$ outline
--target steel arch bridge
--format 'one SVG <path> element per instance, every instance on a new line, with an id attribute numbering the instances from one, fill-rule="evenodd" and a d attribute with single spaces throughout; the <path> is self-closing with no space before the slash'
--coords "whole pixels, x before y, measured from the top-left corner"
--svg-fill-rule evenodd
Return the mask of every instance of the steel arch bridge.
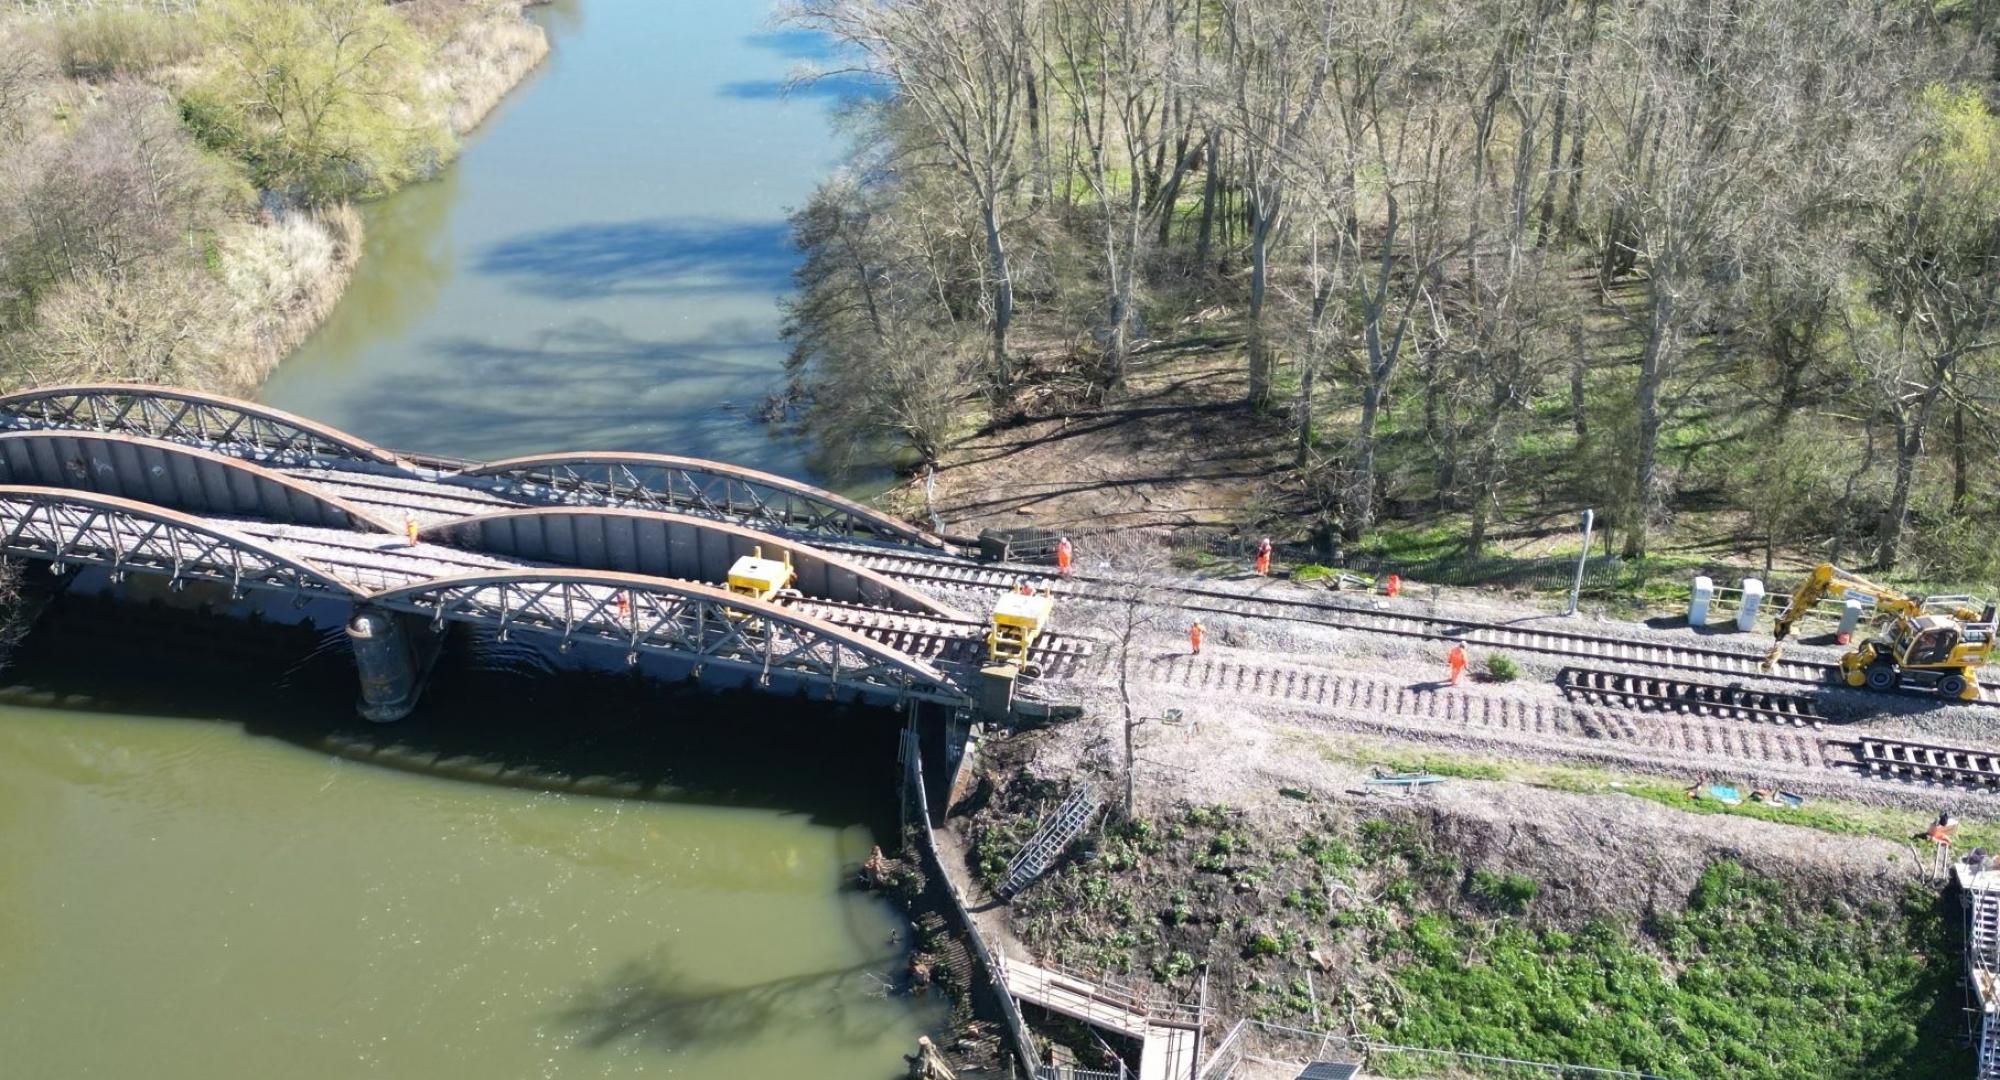
<path id="1" fill-rule="evenodd" d="M 69 385 L 35 389 L 0 396 L 0 416 L 16 427 L 127 433 L 207 448 L 222 444 L 254 452 L 254 456 L 285 465 L 336 463 L 402 470 L 407 466 L 393 453 L 328 426 L 255 403 L 195 391 L 147 385 L 106 383 Z"/>
<path id="2" fill-rule="evenodd" d="M 861 635 L 779 606 L 699 584 L 624 573 L 539 568 L 511 573 L 442 578 L 368 596 L 369 604 L 429 618 L 435 628 L 451 620 L 494 628 L 502 640 L 516 630 L 554 637 L 564 651 L 576 640 L 594 641 L 626 648 L 629 662 L 642 653 L 661 654 L 753 674 L 761 685 L 770 685 L 773 674 L 797 675 L 825 685 L 831 697 L 847 691 L 964 704 L 967 698 L 941 671 Z"/>
<path id="3" fill-rule="evenodd" d="M 881 540 L 934 549 L 945 548 L 942 538 L 852 500 L 778 475 L 697 458 L 643 453 L 592 452 L 546 454 L 508 459 L 468 469 L 450 479 L 529 502 L 638 508 L 711 516 L 760 528 L 786 529 L 854 539 Z"/>
<path id="4" fill-rule="evenodd" d="M 130 572 L 165 575 L 172 582 L 199 580 L 228 585 L 235 594 L 251 587 L 356 600 L 364 598 L 364 591 L 308 561 L 280 552 L 262 541 L 209 520 L 120 497 L 65 489 L 8 485 L 0 487 L 0 549 L 8 555 L 46 561 L 59 573 L 71 564 L 107 567 L 115 580 Z"/>

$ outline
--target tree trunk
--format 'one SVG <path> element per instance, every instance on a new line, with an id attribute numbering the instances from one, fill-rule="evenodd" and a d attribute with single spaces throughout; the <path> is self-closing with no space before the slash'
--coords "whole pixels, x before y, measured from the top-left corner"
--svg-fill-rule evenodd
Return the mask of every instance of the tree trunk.
<path id="1" fill-rule="evenodd" d="M 1205 136 L 1205 173 L 1201 212 L 1195 258 L 1196 266 L 1205 270 L 1209 264 L 1213 229 L 1220 182 L 1220 169 L 1217 157 L 1218 137 L 1216 129 L 1210 127 Z"/>
<path id="2" fill-rule="evenodd" d="M 1966 449 L 1965 408 L 1962 402 L 1954 402 L 1952 443 L 1953 459 L 1952 508 L 1957 511 L 1963 508 L 1969 495 L 1968 456 Z"/>
<path id="3" fill-rule="evenodd" d="M 1012 388 L 1013 376 L 1006 341 L 1013 312 L 1013 297 L 1009 259 L 998 227 L 996 207 L 990 200 L 982 208 L 982 218 L 985 231 L 990 273 L 994 281 L 994 303 L 992 333 L 992 379 L 997 390 L 1003 393 Z"/>
<path id="4" fill-rule="evenodd" d="M 1271 357 L 1262 319 L 1266 288 L 1269 231 L 1276 211 L 1276 196 L 1271 197 L 1269 206 L 1260 194 L 1254 210 L 1254 223 L 1251 234 L 1251 274 L 1247 317 L 1249 334 L 1249 369 L 1248 404 L 1252 409 L 1261 410 L 1269 407 L 1271 391 Z"/>
<path id="5" fill-rule="evenodd" d="M 1569 388 L 1573 430 L 1578 440 L 1584 440 L 1588 435 L 1588 424 L 1586 406 L 1585 380 L 1587 369 L 1582 353 L 1582 343 L 1579 335 L 1573 346 L 1570 367 Z"/>
<path id="6" fill-rule="evenodd" d="M 1929 421 L 1942 386 L 1941 381 L 1932 384 L 1908 411 L 1897 417 L 1894 479 L 1890 503 L 1882 521 L 1875 556 L 1876 565 L 1884 570 L 1892 569 L 1898 560 L 1901 539 L 1905 528 L 1915 471 L 1922 454 Z"/>
<path id="7" fill-rule="evenodd" d="M 1650 533 L 1651 495 L 1656 483 L 1658 440 L 1660 428 L 1659 395 L 1674 344 L 1673 337 L 1674 295 L 1663 282 L 1655 281 L 1650 291 L 1651 307 L 1647 338 L 1641 361 L 1640 379 L 1634 396 L 1637 421 L 1635 467 L 1627 517 L 1623 554 L 1629 558 L 1643 557 L 1646 553 Z"/>
<path id="8" fill-rule="evenodd" d="M 1553 108 L 1550 149 L 1546 177 L 1538 211 L 1536 248 L 1541 249 L 1549 244 L 1554 223 L 1557 200 L 1557 190 L 1561 178 L 1565 130 L 1565 120 L 1571 93 L 1573 53 L 1565 50 L 1560 79 L 1561 84 Z"/>

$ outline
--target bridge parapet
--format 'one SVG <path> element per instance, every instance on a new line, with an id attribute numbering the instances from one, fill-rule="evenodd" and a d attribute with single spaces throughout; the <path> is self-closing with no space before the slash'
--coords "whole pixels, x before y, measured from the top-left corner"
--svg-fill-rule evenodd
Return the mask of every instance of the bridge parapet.
<path id="1" fill-rule="evenodd" d="M 127 433 L 215 450 L 286 467 L 332 464 L 409 473 L 410 469 L 395 454 L 337 429 L 256 403 L 184 389 L 132 384 L 75 384 L 0 395 L 0 425 L 20 429 L 48 429 Z"/>
<path id="2" fill-rule="evenodd" d="M 216 522 L 119 497 L 66 489 L 9 485 L 0 487 L 0 550 L 11 556 L 46 561 L 59 572 L 71 564 L 107 567 L 115 580 L 130 572 L 164 575 L 171 581 L 199 580 L 224 584 L 237 592 L 251 587 L 356 600 L 363 592 L 309 562 L 284 553 L 259 540 Z"/>
<path id="3" fill-rule="evenodd" d="M 509 459 L 471 468 L 446 480 L 487 490 L 519 501 L 555 505 L 588 505 L 655 510 L 704 516 L 765 529 L 899 544 L 941 550 L 946 546 L 943 539 L 882 512 L 824 490 L 777 475 L 697 458 L 639 453 L 587 452 L 549 454 Z"/>

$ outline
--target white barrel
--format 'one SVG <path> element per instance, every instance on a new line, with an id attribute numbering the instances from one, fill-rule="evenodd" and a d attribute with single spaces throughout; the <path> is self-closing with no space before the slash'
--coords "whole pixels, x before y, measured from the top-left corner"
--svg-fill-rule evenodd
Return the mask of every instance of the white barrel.
<path id="1" fill-rule="evenodd" d="M 1838 629 L 1838 640 L 1843 643 L 1849 641 L 1864 611 L 1865 606 L 1859 599 L 1850 597 L 1845 600 Z"/>
<path id="2" fill-rule="evenodd" d="M 1703 575 L 1696 575 L 1692 580 L 1690 605 L 1687 618 L 1689 626 L 1698 627 L 1705 625 L 1708 621 L 1710 604 L 1713 596 L 1714 588 L 1712 579 Z"/>
<path id="3" fill-rule="evenodd" d="M 1764 586 L 1759 578 L 1745 578 L 1742 582 L 1742 605 L 1737 615 L 1736 626 L 1739 631 L 1748 631 L 1753 629 L 1760 605 L 1764 597 Z"/>

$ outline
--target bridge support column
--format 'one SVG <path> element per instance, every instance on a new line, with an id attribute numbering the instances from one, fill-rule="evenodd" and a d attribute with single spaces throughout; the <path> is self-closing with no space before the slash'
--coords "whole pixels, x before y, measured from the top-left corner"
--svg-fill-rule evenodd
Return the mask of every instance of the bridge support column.
<path id="1" fill-rule="evenodd" d="M 356 708 L 364 718 L 377 723 L 393 722 L 404 718 L 414 709 L 421 689 L 419 667 L 416 654 L 403 627 L 392 613 L 369 608 L 359 608 L 347 623 L 346 630 L 358 667 L 362 691 Z"/>

